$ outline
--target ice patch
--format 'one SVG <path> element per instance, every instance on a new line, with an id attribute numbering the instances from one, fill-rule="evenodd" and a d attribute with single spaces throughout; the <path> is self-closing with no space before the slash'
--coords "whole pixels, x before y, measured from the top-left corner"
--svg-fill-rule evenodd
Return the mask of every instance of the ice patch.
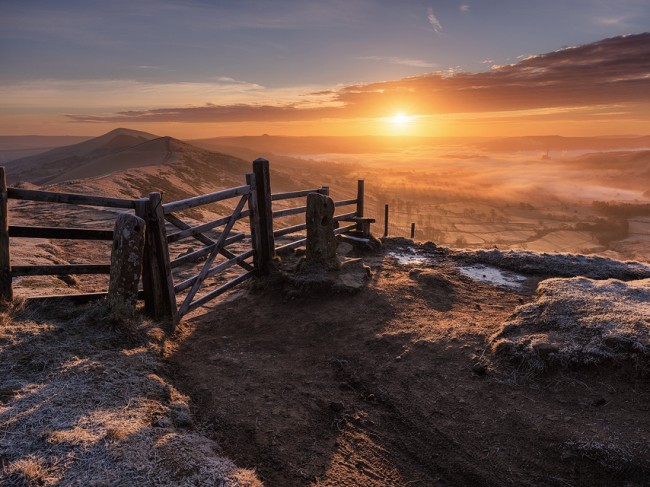
<path id="1" fill-rule="evenodd" d="M 496 267 L 477 264 L 475 265 L 462 266 L 458 267 L 459 271 L 464 275 L 478 281 L 491 283 L 491 284 L 513 288 L 521 288 L 523 281 L 527 280 L 527 277 L 510 271 L 505 271 Z"/>
<path id="2" fill-rule="evenodd" d="M 407 251 L 400 252 L 396 252 L 392 251 L 387 253 L 387 255 L 397 260 L 400 265 L 423 265 L 431 262 L 431 258 L 424 257 L 416 253 L 415 253 L 414 249 L 407 249 Z"/>

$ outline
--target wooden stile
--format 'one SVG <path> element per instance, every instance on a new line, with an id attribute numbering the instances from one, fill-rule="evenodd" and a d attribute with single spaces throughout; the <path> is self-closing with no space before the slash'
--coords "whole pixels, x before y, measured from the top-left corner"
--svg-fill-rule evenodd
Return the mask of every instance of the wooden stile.
<path id="1" fill-rule="evenodd" d="M 6 175 L 4 167 L 0 167 L 0 298 L 2 301 L 9 302 L 13 301 L 12 272 L 10 258 L 9 238 L 8 211 L 8 195 L 6 183 Z"/>

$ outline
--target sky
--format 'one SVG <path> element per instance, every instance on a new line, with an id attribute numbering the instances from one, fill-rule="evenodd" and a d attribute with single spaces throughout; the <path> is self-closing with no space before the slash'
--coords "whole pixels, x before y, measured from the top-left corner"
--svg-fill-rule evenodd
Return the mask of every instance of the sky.
<path id="1" fill-rule="evenodd" d="M 0 134 L 98 135 L 120 126 L 184 138 L 230 135 L 387 135 L 462 136 L 650 134 L 650 0 L 468 0 L 390 1 L 232 0 L 214 1 L 182 0 L 104 1 L 82 0 L 0 0 Z"/>

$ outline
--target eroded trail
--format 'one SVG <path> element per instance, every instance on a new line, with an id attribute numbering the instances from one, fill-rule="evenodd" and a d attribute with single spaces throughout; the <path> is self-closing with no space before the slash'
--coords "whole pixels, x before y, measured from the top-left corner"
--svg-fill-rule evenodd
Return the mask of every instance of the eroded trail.
<path id="1" fill-rule="evenodd" d="M 271 486 L 325 485 L 593 485 L 621 478 L 636 479 L 644 472 L 622 472 L 595 459 L 579 455 L 566 446 L 572 441 L 600 434 L 604 423 L 621 434 L 634 435 L 634 424 L 644 417 L 643 398 L 648 399 L 648 384 L 617 384 L 603 377 L 574 378 L 568 374 L 521 385 L 521 374 L 512 368 L 497 371 L 488 361 L 487 370 L 473 366 L 486 355 L 486 340 L 520 303 L 533 299 L 534 281 L 514 290 L 472 280 L 458 271 L 457 263 L 442 254 L 425 266 L 400 262 L 386 253 L 367 260 L 374 273 L 369 288 L 355 295 L 315 295 L 289 300 L 276 288 L 238 291 L 187 321 L 171 359 L 177 384 L 192 396 L 198 421 L 239 466 L 256 468 L 259 477 Z M 637 427 L 634 442 L 645 438 Z"/>

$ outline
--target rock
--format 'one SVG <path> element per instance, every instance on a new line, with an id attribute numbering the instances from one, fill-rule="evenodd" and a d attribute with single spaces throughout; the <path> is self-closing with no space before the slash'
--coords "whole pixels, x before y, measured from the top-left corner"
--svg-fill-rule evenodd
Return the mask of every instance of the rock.
<path id="1" fill-rule="evenodd" d="M 532 348 L 538 353 L 541 358 L 547 358 L 551 354 L 559 352 L 559 348 L 557 345 L 545 342 L 539 342 L 532 345 Z"/>
<path id="2" fill-rule="evenodd" d="M 337 251 L 338 255 L 345 256 L 349 254 L 353 249 L 353 247 L 350 243 L 344 242 L 339 242 L 337 249 Z"/>

